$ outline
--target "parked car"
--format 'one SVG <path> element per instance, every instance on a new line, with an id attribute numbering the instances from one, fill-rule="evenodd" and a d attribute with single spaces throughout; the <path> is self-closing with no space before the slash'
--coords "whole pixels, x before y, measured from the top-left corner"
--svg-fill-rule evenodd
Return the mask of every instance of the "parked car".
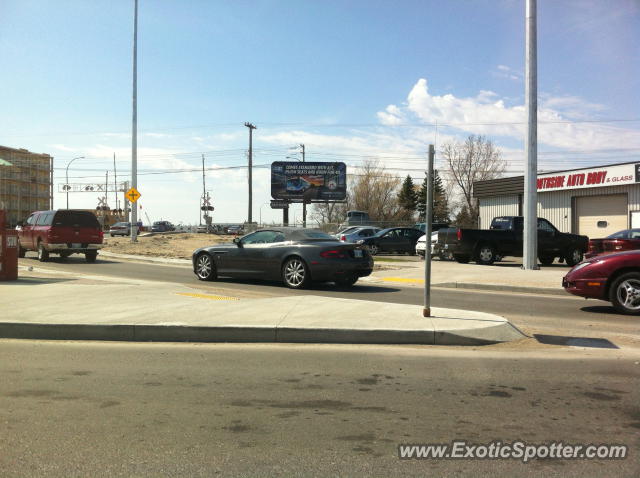
<path id="1" fill-rule="evenodd" d="M 117 222 L 110 227 L 109 233 L 111 237 L 115 237 L 116 235 L 127 236 L 131 236 L 131 224 L 128 222 Z"/>
<path id="2" fill-rule="evenodd" d="M 523 249 L 523 216 L 502 216 L 493 219 L 490 230 L 464 229 L 449 228 L 440 230 L 438 242 L 440 247 L 445 251 L 451 253 L 458 262 L 466 263 L 473 259 L 479 264 L 488 265 L 505 256 L 512 256 L 521 257 Z M 538 218 L 538 258 L 542 265 L 551 265 L 556 258 L 566 261 L 567 265 L 572 266 L 582 261 L 584 254 L 588 247 L 588 237 L 584 236 L 560 232 L 546 219 Z"/>
<path id="3" fill-rule="evenodd" d="M 196 229 L 196 233 L 209 233 L 209 226 L 205 225 L 198 225 Z"/>
<path id="4" fill-rule="evenodd" d="M 23 223 L 18 224 L 19 257 L 24 257 L 27 251 L 37 251 L 39 260 L 43 262 L 47 261 L 51 253 L 59 254 L 63 259 L 73 254 L 84 254 L 87 262 L 94 262 L 103 243 L 103 233 L 100 223 L 93 212 L 78 210 L 50 210 L 33 212 Z"/>
<path id="5" fill-rule="evenodd" d="M 157 221 L 153 223 L 151 230 L 153 232 L 164 232 L 173 231 L 176 229 L 175 228 L 171 222 L 167 221 Z"/>
<path id="6" fill-rule="evenodd" d="M 239 225 L 231 225 L 226 228 L 226 233 L 229 234 L 234 235 L 238 235 L 242 233 L 244 229 L 243 226 Z"/>
<path id="7" fill-rule="evenodd" d="M 344 228 L 339 228 L 337 232 L 334 234 L 332 235 L 336 238 L 339 239 L 341 235 L 345 234 L 358 228 L 363 226 L 349 226 Z"/>
<path id="8" fill-rule="evenodd" d="M 383 229 L 373 236 L 358 241 L 358 244 L 362 244 L 366 246 L 371 254 L 375 255 L 381 252 L 391 252 L 415 254 L 415 248 L 417 241 L 423 234 L 419 229 L 411 228 L 398 227 Z"/>
<path id="9" fill-rule="evenodd" d="M 220 276 L 253 279 L 265 279 L 282 280 L 287 287 L 298 289 L 307 287 L 314 281 L 334 282 L 340 286 L 350 286 L 356 283 L 359 278 L 370 275 L 373 268 L 373 260 L 364 247 L 349 243 L 342 243 L 333 237 L 319 230 L 295 228 L 274 228 L 259 230 L 239 238 L 235 238 L 231 244 L 222 244 L 209 246 L 195 250 L 192 259 L 194 272 L 199 280 L 214 280 Z"/>
<path id="10" fill-rule="evenodd" d="M 606 254 L 614 252 L 619 252 L 627 250 L 631 250 L 640 249 L 640 229 L 628 229 L 626 230 L 620 231 L 601 239 L 590 239 L 589 244 L 589 249 L 585 257 L 588 258 L 594 257 L 601 254 Z"/>
<path id="11" fill-rule="evenodd" d="M 373 236 L 381 230 L 379 227 L 365 226 L 362 227 L 356 227 L 340 234 L 336 236 L 340 241 L 345 242 L 356 242 L 364 238 Z"/>
<path id="12" fill-rule="evenodd" d="M 592 298 L 611 302 L 618 311 L 624 314 L 640 315 L 640 250 L 601 255 L 584 261 L 574 267 L 563 279 L 562 284 L 566 291 L 572 294 L 587 298 Z"/>
<path id="13" fill-rule="evenodd" d="M 432 257 L 437 257 L 441 260 L 453 260 L 453 256 L 449 253 L 443 250 L 438 247 L 438 231 L 434 231 L 431 235 L 430 248 L 430 252 Z M 418 240 L 416 244 L 416 253 L 421 259 L 425 259 L 425 252 L 427 248 L 427 235 L 422 235 Z"/>

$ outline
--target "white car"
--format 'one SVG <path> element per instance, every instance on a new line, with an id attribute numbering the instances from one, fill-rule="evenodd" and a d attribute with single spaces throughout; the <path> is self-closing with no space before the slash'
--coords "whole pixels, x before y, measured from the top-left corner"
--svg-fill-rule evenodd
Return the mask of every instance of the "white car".
<path id="1" fill-rule="evenodd" d="M 416 244 L 416 254 L 424 259 L 425 255 L 426 245 L 426 235 L 422 235 L 418 240 Z M 432 256 L 434 253 L 434 246 L 438 240 L 438 231 L 433 231 L 431 237 L 431 241 L 430 250 Z"/>

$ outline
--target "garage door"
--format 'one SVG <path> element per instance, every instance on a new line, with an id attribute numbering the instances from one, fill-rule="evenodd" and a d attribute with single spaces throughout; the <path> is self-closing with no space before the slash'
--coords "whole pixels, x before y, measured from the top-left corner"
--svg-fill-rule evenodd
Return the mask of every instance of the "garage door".
<path id="1" fill-rule="evenodd" d="M 621 230 L 628 228 L 628 198 L 626 194 L 619 195 L 593 196 L 576 197 L 576 213 L 578 233 L 593 238 L 602 238 Z"/>

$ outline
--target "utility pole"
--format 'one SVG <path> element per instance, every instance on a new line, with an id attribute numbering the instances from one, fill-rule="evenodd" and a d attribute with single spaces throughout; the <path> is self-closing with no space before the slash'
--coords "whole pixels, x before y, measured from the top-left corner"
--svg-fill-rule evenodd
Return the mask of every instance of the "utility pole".
<path id="1" fill-rule="evenodd" d="M 134 9 L 134 27 L 133 50 L 133 83 L 132 106 L 132 168 L 131 187 L 137 189 L 137 40 L 138 18 L 138 0 L 134 0 L 135 4 Z M 131 205 L 132 212 L 131 217 L 131 243 L 137 242 L 137 235 L 138 231 L 137 226 L 137 205 L 134 201 Z"/>
<path id="2" fill-rule="evenodd" d="M 307 214 L 306 201 L 306 197 L 305 199 L 303 195 L 303 209 L 302 214 L 303 228 L 306 228 L 306 218 Z M 304 164 L 305 160 L 305 146 L 304 144 L 300 144 L 302 155 L 302 161 Z"/>
<path id="3" fill-rule="evenodd" d="M 208 212 L 204 212 L 204 209 L 206 201 L 206 195 L 205 174 L 205 163 L 204 154 L 202 154 L 202 175 L 203 189 L 202 200 L 200 208 L 201 209 L 200 216 L 200 225 L 202 225 L 202 219 L 203 213 L 206 217 L 207 213 Z"/>
<path id="4" fill-rule="evenodd" d="M 425 261 L 425 281 L 424 298 L 423 317 L 431 317 L 430 296 L 431 274 L 431 239 L 433 216 L 433 205 L 434 185 L 433 181 L 434 171 L 434 162 L 435 150 L 434 145 L 429 145 L 428 158 L 427 181 L 427 189 L 425 209 L 425 232 L 426 238 Z"/>
<path id="5" fill-rule="evenodd" d="M 535 270 L 539 269 L 537 257 L 538 242 L 537 231 L 537 37 L 536 0 L 526 0 L 526 24 L 525 93 L 527 124 L 525 147 L 527 161 L 525 172 L 524 198 L 523 249 L 523 270 Z"/>
<path id="6" fill-rule="evenodd" d="M 244 124 L 245 127 L 249 128 L 249 143 L 248 166 L 248 223 L 251 224 L 252 222 L 252 134 L 253 130 L 257 128 L 256 126 L 246 121 Z"/>
<path id="7" fill-rule="evenodd" d="M 116 158 L 115 153 L 115 151 L 113 155 L 114 175 L 114 186 L 115 206 L 116 211 L 118 208 L 118 200 L 117 179 Z"/>

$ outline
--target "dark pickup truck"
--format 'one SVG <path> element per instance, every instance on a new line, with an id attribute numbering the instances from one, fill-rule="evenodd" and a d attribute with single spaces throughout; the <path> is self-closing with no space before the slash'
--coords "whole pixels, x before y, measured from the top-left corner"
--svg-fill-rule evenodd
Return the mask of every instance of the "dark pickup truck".
<path id="1" fill-rule="evenodd" d="M 438 249 L 448 251 L 459 263 L 466 263 L 473 260 L 480 264 L 489 265 L 496 261 L 498 257 L 509 256 L 521 257 L 523 250 L 523 216 L 505 216 L 494 218 L 489 230 L 447 228 L 439 230 L 438 241 Z M 556 258 L 566 262 L 567 266 L 573 266 L 582 261 L 584 253 L 588 250 L 588 237 L 584 236 L 560 232 L 546 219 L 538 218 L 538 257 L 542 265 L 551 265 Z"/>

